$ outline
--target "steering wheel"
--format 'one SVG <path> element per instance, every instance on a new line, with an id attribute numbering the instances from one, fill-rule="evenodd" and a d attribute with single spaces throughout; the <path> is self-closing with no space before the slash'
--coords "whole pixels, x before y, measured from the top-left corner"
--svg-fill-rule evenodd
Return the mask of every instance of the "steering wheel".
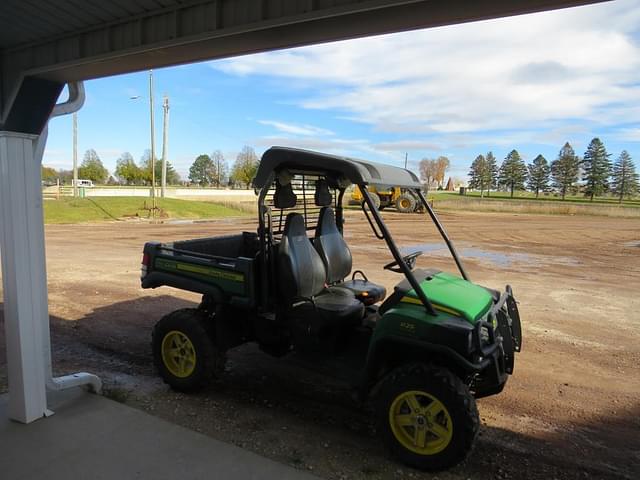
<path id="1" fill-rule="evenodd" d="M 415 266 L 416 260 L 419 256 L 423 254 L 423 251 L 418 251 L 411 253 L 402 257 L 403 261 L 406 263 L 411 271 Z M 387 264 L 382 268 L 398 273 L 403 273 L 397 261 L 393 260 L 394 261 Z"/>

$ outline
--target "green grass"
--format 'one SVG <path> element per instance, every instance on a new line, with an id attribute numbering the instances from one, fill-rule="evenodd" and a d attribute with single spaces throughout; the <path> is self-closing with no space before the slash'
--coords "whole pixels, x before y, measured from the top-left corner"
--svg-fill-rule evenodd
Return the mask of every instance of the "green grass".
<path id="1" fill-rule="evenodd" d="M 510 197 L 509 193 L 503 192 L 492 192 L 488 198 L 485 192 L 483 200 L 496 200 L 546 202 L 552 202 L 569 203 L 591 205 L 611 205 L 627 207 L 635 207 L 640 208 L 640 198 L 626 199 L 620 204 L 617 198 L 611 197 L 595 197 L 592 203 L 587 197 L 582 195 L 572 196 L 566 196 L 564 202 L 559 195 L 549 194 L 548 195 L 542 194 L 536 199 L 534 193 L 528 192 L 514 192 L 514 198 Z M 468 192 L 465 196 L 461 196 L 456 192 L 447 192 L 439 191 L 429 193 L 429 197 L 454 199 L 458 200 L 462 198 L 471 199 L 480 199 L 480 192 Z"/>
<path id="2" fill-rule="evenodd" d="M 150 211 L 151 199 L 143 197 L 98 197 L 78 199 L 63 197 L 58 200 L 44 200 L 44 211 L 45 223 L 49 224 L 94 222 L 123 220 L 130 218 L 150 218 Z M 158 206 L 161 210 L 159 219 L 207 219 L 247 215 L 246 212 L 235 208 L 210 202 L 184 200 L 164 198 L 166 199 L 157 199 Z"/>
<path id="3" fill-rule="evenodd" d="M 490 197 L 480 198 L 479 192 L 470 192 L 463 197 L 457 193 L 440 191 L 429 194 L 429 199 L 437 210 L 457 210 L 489 212 L 548 214 L 581 215 L 587 215 L 640 218 L 640 199 L 625 200 L 622 204 L 618 203 L 617 199 L 609 197 L 598 197 L 592 202 L 582 196 L 567 196 L 564 201 L 553 195 L 541 195 L 537 200 L 534 194 L 526 192 L 520 192 L 512 198 L 505 192 L 492 192 Z"/>

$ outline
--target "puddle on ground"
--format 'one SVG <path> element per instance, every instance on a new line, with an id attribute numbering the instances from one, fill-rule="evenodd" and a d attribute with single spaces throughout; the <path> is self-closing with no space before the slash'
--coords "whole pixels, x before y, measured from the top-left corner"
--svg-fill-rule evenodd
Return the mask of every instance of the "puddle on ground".
<path id="1" fill-rule="evenodd" d="M 511 266 L 515 264 L 529 266 L 536 266 L 547 264 L 578 265 L 579 261 L 570 257 L 562 257 L 538 255 L 516 252 L 502 252 L 483 249 L 472 246 L 464 246 L 464 244 L 455 248 L 462 260 L 466 259 L 475 260 L 503 268 Z M 403 254 L 420 251 L 441 257 L 450 256 L 449 250 L 445 244 L 437 242 L 435 243 L 426 243 L 409 246 L 401 248 Z"/>
<path id="2" fill-rule="evenodd" d="M 159 219 L 158 222 L 159 223 L 171 225 L 188 225 L 203 224 L 214 223 L 218 224 L 225 223 L 231 223 L 238 220 L 238 217 L 228 217 L 226 218 L 222 218 L 214 219 L 216 218 L 208 219 Z"/>
<path id="3" fill-rule="evenodd" d="M 177 219 L 175 220 L 166 220 L 162 221 L 162 223 L 172 225 L 183 225 L 194 224 L 194 220 L 184 219 Z"/>

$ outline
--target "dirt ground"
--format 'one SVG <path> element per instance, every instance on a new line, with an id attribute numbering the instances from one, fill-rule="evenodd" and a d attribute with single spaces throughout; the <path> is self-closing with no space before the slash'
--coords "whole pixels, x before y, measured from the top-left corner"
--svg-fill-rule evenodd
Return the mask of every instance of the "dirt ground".
<path id="1" fill-rule="evenodd" d="M 104 379 L 107 394 L 137 408 L 328 479 L 430 478 L 451 479 L 533 479 L 640 478 L 640 221 L 599 217 L 461 213 L 444 213 L 441 218 L 464 256 L 472 280 L 497 289 L 510 282 L 520 303 L 524 334 L 523 352 L 517 357 L 515 373 L 502 394 L 478 401 L 482 422 L 481 436 L 471 457 L 464 464 L 435 476 L 414 471 L 388 459 L 375 436 L 369 412 L 355 407 L 348 390 L 320 374 L 303 369 L 291 359 L 272 359 L 250 344 L 230 353 L 230 362 L 222 381 L 199 394 L 187 395 L 171 392 L 156 375 L 151 361 L 150 338 L 151 327 L 163 314 L 198 301 L 197 296 L 167 288 L 144 292 L 138 285 L 142 244 L 148 240 L 167 241 L 256 229 L 254 223 L 244 218 L 216 222 L 156 225 L 124 222 L 94 225 L 50 226 L 46 228 L 52 336 L 55 370 L 60 374 L 81 370 L 98 373 Z M 346 237 L 354 256 L 354 267 L 365 270 L 370 279 L 384 283 L 389 290 L 402 278 L 380 268 L 391 259 L 382 241 L 375 240 L 361 216 L 352 211 L 347 215 Z M 432 243 L 439 241 L 436 231 L 420 216 L 388 213 L 386 217 L 398 243 L 405 246 L 427 244 L 418 265 L 453 270 L 455 265 Z M 3 337 L 0 341 L 0 391 L 7 389 Z"/>

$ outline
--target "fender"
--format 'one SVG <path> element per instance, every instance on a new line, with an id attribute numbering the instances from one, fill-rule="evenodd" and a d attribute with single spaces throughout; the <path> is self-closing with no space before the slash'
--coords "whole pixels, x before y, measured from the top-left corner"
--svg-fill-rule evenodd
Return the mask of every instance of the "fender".
<path id="1" fill-rule="evenodd" d="M 368 355 L 358 395 L 364 400 L 378 379 L 377 374 L 381 365 L 380 359 L 387 359 L 389 350 L 400 352 L 397 357 L 410 357 L 414 360 L 422 360 L 427 361 L 431 358 L 443 358 L 457 366 L 462 371 L 469 374 L 479 373 L 490 365 L 491 359 L 487 357 L 478 362 L 471 362 L 451 348 L 442 345 L 396 335 L 390 335 L 372 345 Z"/>
<path id="2" fill-rule="evenodd" d="M 208 295 L 217 303 L 222 303 L 225 299 L 223 292 L 218 286 L 207 284 L 194 280 L 164 272 L 152 271 L 142 279 L 142 288 L 156 288 L 159 286 L 169 286 Z"/>

